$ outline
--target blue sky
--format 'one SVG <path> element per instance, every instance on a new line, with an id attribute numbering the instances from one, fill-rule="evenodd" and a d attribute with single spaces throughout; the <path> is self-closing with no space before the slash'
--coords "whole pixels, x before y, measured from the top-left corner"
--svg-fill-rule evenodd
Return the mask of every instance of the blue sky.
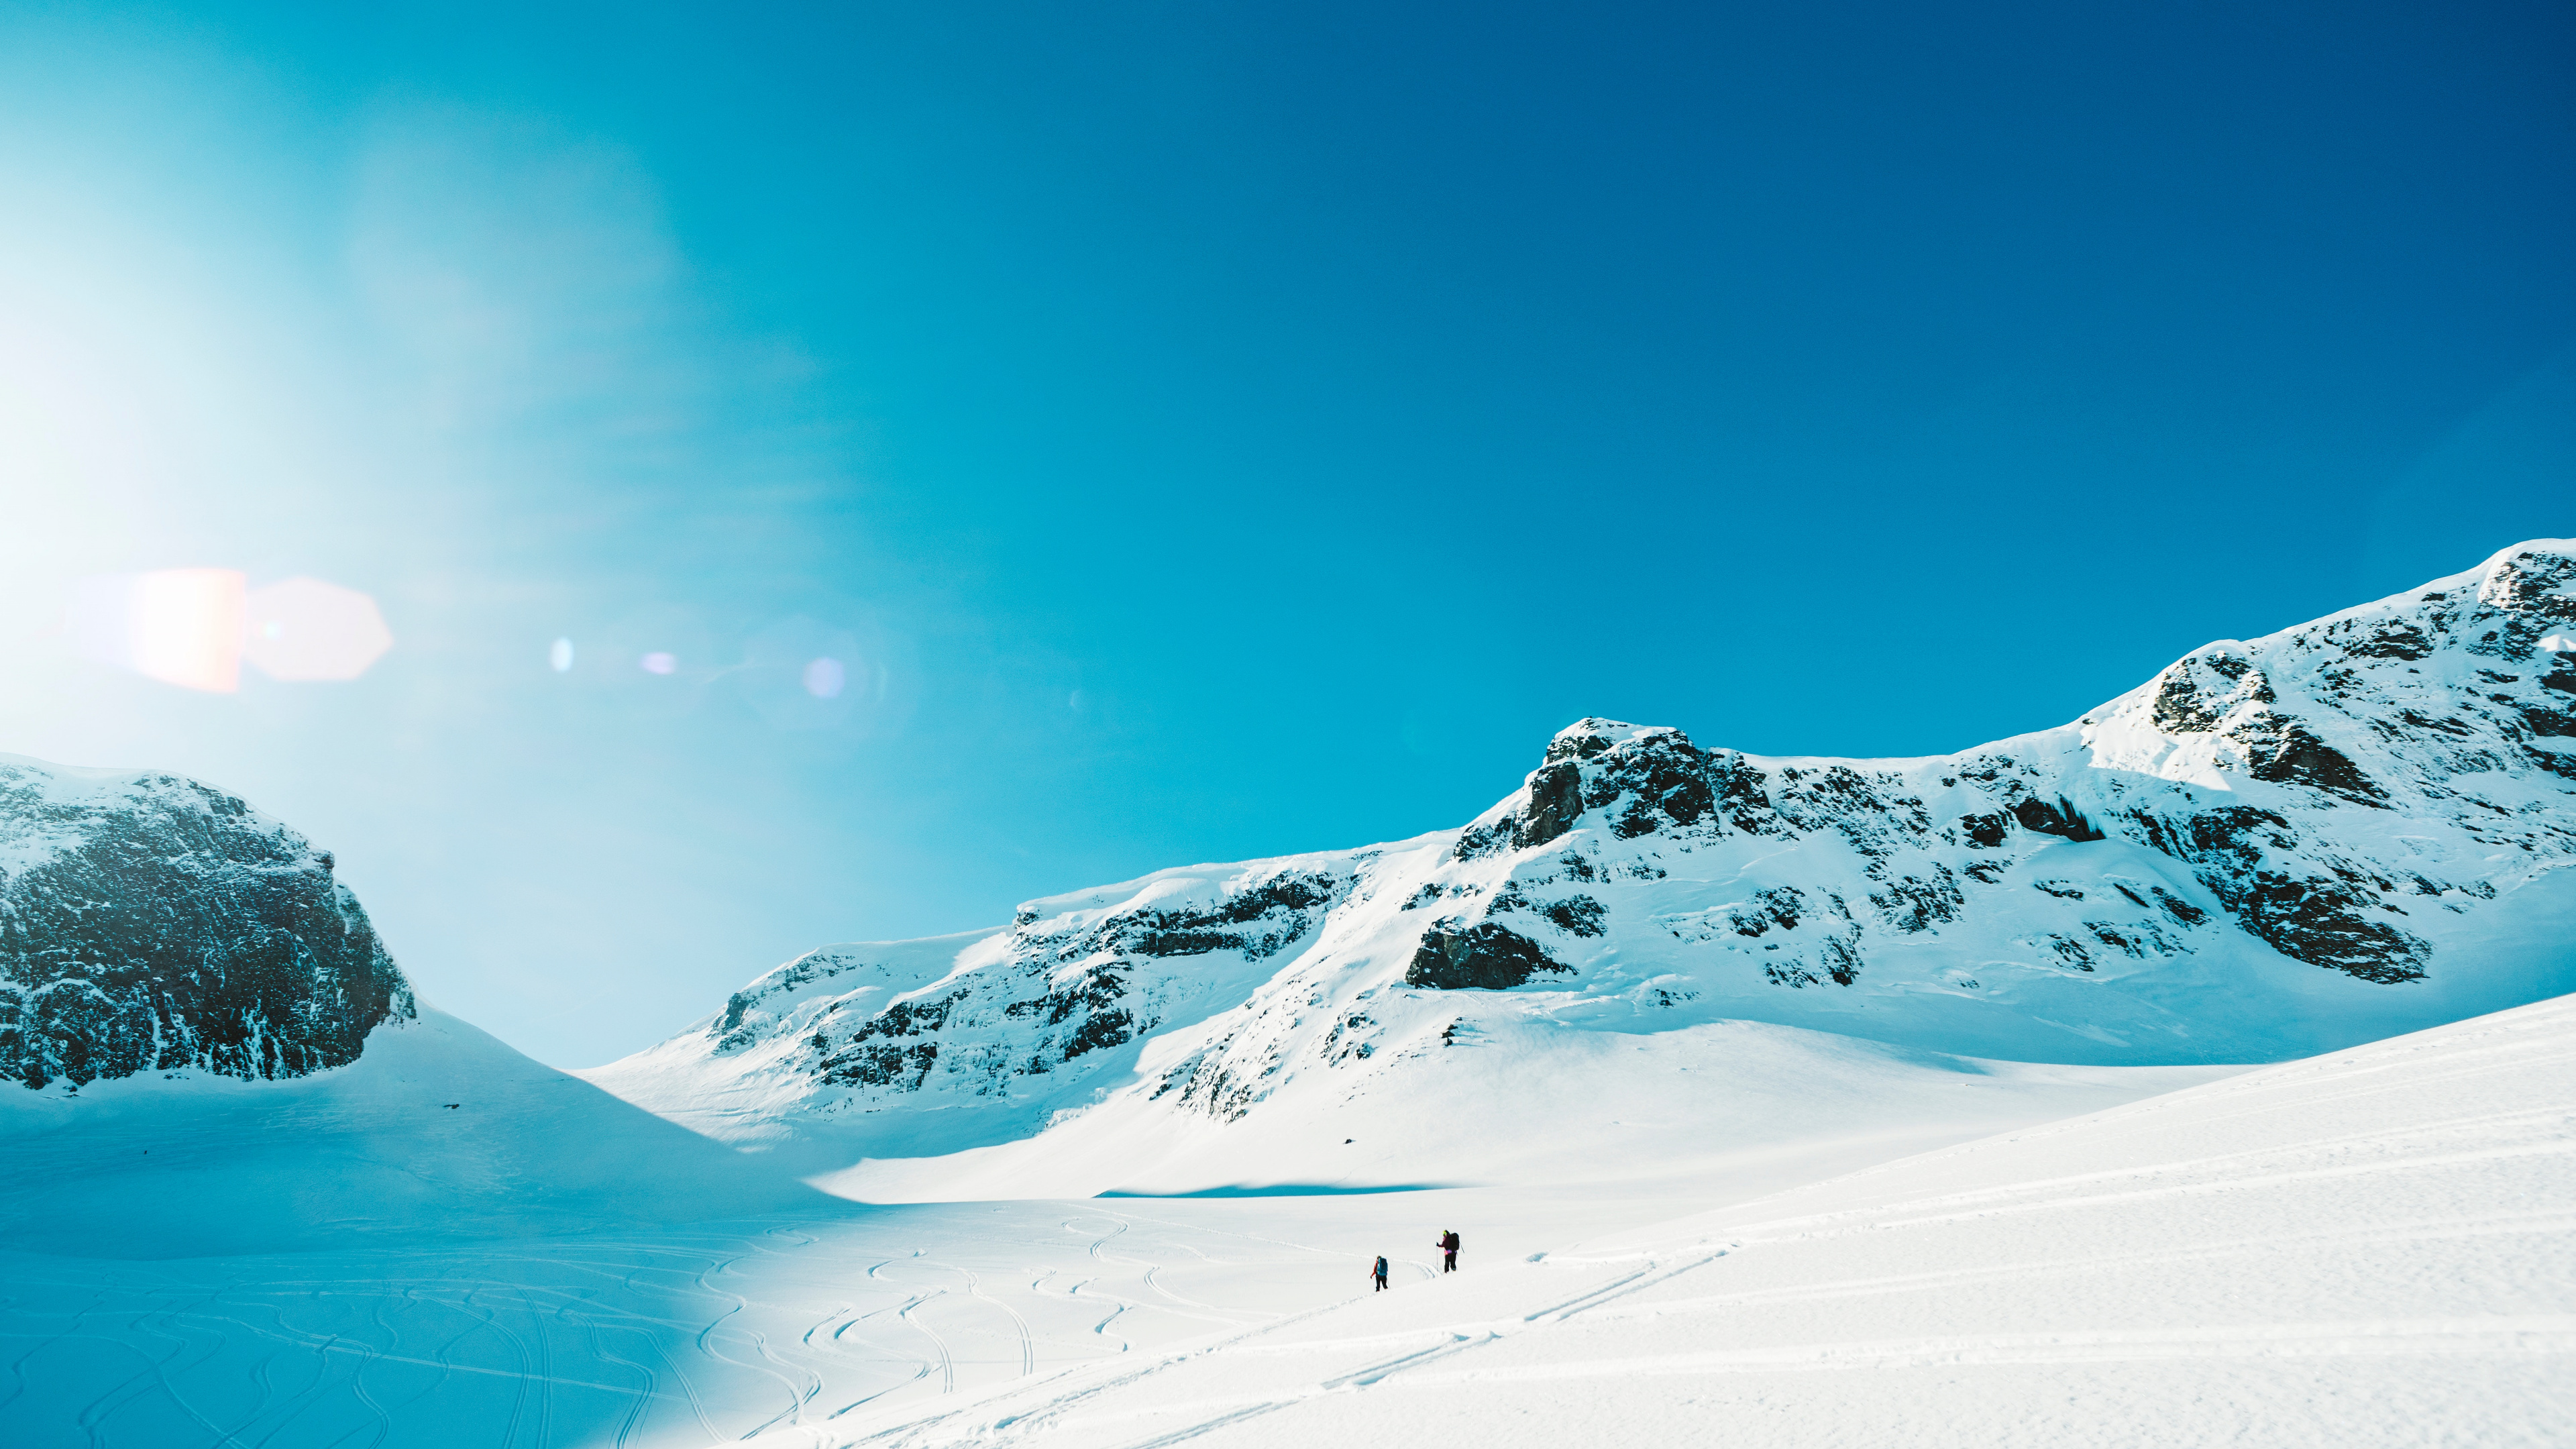
<path id="1" fill-rule="evenodd" d="M 1587 712 L 1682 726 L 1702 742 L 1776 753 L 1931 753 L 2065 721 L 2210 638 L 2253 635 L 2458 569 L 2521 537 L 2576 534 L 2576 16 L 2562 6 L 1507 6 L 15 7 L 0 23 L 0 663 L 0 751 L 188 770 L 237 790 L 331 846 L 426 995 L 550 1062 L 587 1065 L 653 1041 L 803 947 L 998 923 L 1018 900 L 1183 863 L 1360 843 L 1457 824 L 1517 784 L 1552 730 Z M 375 595 L 398 642 L 362 680 L 195 695 L 69 658 L 47 624 L 82 575 L 191 565 L 326 578 Z M 800 692 L 797 658 L 853 655 L 841 697 Z"/>

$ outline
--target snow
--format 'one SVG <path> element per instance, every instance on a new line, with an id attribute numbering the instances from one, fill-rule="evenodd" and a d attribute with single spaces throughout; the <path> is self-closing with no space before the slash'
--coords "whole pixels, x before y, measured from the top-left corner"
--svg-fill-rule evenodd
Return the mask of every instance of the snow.
<path id="1" fill-rule="evenodd" d="M 685 1221 L 809 1205 L 816 1196 L 788 1178 L 530 1059 L 458 1019 L 425 1007 L 417 1020 L 378 1026 L 353 1065 L 292 1080 L 247 1082 L 203 1071 L 96 1082 L 76 1093 L 0 1090 L 0 1137 L 9 1171 L 0 1177 L 0 1243 L 21 1251 L 109 1258 L 167 1258 L 288 1251 Z"/>
<path id="2" fill-rule="evenodd" d="M 1579 1112 L 1447 1123 L 1526 1166 L 1510 1180 L 1465 1188 L 1295 1182 L 1214 1195 L 864 1205 L 831 1199 L 718 1221 L 626 1222 L 545 1236 L 343 1235 L 314 1250 L 150 1259 L 0 1253 L 0 1410 L 15 1444 L 699 1444 L 1110 1445 L 1490 1442 L 1495 1445 L 1696 1442 L 1947 1445 L 2552 1443 L 2565 1438 L 2576 1322 L 2576 999 L 2561 999 L 2311 1060 L 2224 1076 L 2201 1069 L 2006 1069 L 1750 1024 L 1713 1056 L 1780 1084 L 1735 1114 L 1755 1124 L 1658 1178 L 1629 1143 Z M 1430 1240 L 1447 1227 L 1464 1236 L 1463 1272 L 1442 1278 Z M 1369 1294 L 1364 1265 L 1381 1251 L 1396 1263 L 1395 1291 Z M 1683 1063 L 1630 1045 L 1639 1082 Z M 285 1087 L 307 1093 L 364 1065 Z"/>
<path id="3" fill-rule="evenodd" d="M 1237 1157 L 1276 1155 L 1314 1172 L 1291 1099 L 1449 1093 L 1420 1063 L 1454 1056 L 1455 1032 L 1521 1055 L 1618 1053 L 1629 1037 L 1691 1042 L 1751 1021 L 1985 1059 L 2132 1066 L 2266 1062 L 2309 1055 L 2576 991 L 2576 855 L 2568 709 L 2576 679 L 2540 642 L 2553 621 L 2576 619 L 2576 542 L 2543 539 L 2498 552 L 2479 568 L 2256 640 L 2211 643 L 2076 722 L 1949 755 L 1883 760 L 1765 757 L 1695 747 L 1679 730 L 1588 718 L 1558 733 L 1526 783 L 1465 827 L 1354 849 L 1182 868 L 1023 904 L 1008 927 L 927 940 L 824 947 L 745 987 L 719 1015 L 583 1077 L 633 1102 L 845 1193 L 942 1193 L 941 1174 L 1006 1162 L 1051 1184 L 1106 1182 L 1070 1145 L 1113 1130 L 1230 1145 L 1191 1154 L 1198 1187 L 1231 1182 Z M 1490 992 L 1422 975 L 1420 952 L 1482 931 L 1516 940 L 1527 979 Z"/>
<path id="4" fill-rule="evenodd" d="M 1028 903 L 1007 926 L 929 940 L 823 947 L 774 970 L 665 1043 L 593 1072 L 558 1073 L 407 997 L 349 1064 L 278 1082 L 163 1069 L 0 1094 L 0 1421 L 10 1445 L 846 1444 L 1727 1443 L 1977 1445 L 2556 1443 L 2576 1438 L 2576 995 L 2576 876 L 2561 628 L 2576 617 L 2576 545 L 2543 540 L 2411 593 L 2256 640 L 2213 643 L 2073 725 L 1911 761 L 1770 759 L 1695 747 L 1676 730 L 1589 719 L 1560 733 L 1524 786 L 1467 826 L 1376 846 L 1174 870 Z M 0 869 L 63 849 L 38 806 L 220 798 L 171 776 L 70 774 L 0 758 L 33 823 L 0 844 Z M 1465 1272 L 1435 1272 L 1432 1238 L 1462 1232 Z M 1394 1260 L 1396 1291 L 1365 1292 L 1364 1264 Z"/>
<path id="5" fill-rule="evenodd" d="M 1641 1443 L 1997 1445 L 2563 1443 L 2576 1425 L 2566 1394 L 2576 1349 L 2576 1000 L 2562 999 L 1826 1179 L 1705 1213 L 1169 1349 L 1153 1359 L 1023 1381 L 960 1405 L 882 1410 L 848 1426 L 779 1426 L 763 1442 L 813 1444 L 1282 1445 L 1340 1442 Z"/>
<path id="6" fill-rule="evenodd" d="M 1105 1105 L 1032 1140 L 857 1170 L 871 1195 L 988 1199 L 870 1206 L 776 1178 L 776 1154 L 737 1155 L 525 1059 L 454 1019 L 427 1010 L 417 1025 L 380 1028 L 357 1065 L 282 1084 L 139 1078 L 61 1094 L 0 1095 L 11 1176 L 0 1192 L 0 1413 L 44 1443 L 170 1444 L 236 1437 L 285 1449 L 340 1442 L 689 1443 L 994 1388 L 1012 1381 L 1270 1324 L 1347 1299 L 1379 1251 L 1412 1283 L 1430 1278 L 1432 1234 L 1455 1226 L 1481 1266 L 1929 1149 L 2209 1079 L 2226 1069 L 2025 1066 L 1937 1056 L 1796 1029 L 1739 1023 L 1650 1038 L 1547 1032 L 1510 1020 L 1416 1065 L 1427 1096 L 1396 1090 L 1350 1103 L 1311 1088 L 1280 1104 L 1264 1134 L 1233 1134 L 1142 1104 Z M 1518 1119 L 1531 1129 L 1507 1142 L 1488 1123 Z"/>

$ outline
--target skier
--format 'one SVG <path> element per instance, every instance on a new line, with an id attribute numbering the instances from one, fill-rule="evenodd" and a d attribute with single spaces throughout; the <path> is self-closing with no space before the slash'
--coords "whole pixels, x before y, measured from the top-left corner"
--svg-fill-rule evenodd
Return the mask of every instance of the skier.
<path id="1" fill-rule="evenodd" d="M 1375 1287 L 1373 1291 L 1384 1291 L 1388 1289 L 1389 1266 L 1388 1260 L 1381 1254 L 1375 1260 L 1373 1271 Z"/>
<path id="2" fill-rule="evenodd" d="M 1461 1245 L 1461 1239 L 1454 1230 L 1446 1230 L 1434 1244 L 1443 1251 L 1443 1272 L 1455 1271 L 1457 1267 L 1456 1259 Z"/>

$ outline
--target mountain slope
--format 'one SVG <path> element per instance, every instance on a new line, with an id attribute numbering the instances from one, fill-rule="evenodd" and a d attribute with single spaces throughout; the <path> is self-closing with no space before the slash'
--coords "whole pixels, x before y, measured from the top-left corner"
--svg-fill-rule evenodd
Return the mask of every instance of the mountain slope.
<path id="1" fill-rule="evenodd" d="M 1954 754 L 1903 760 L 1778 759 L 1696 747 L 1681 731 L 1586 719 L 1559 735 L 1523 786 L 1467 826 L 1386 845 L 1176 871 L 1025 905 L 1008 928 L 928 941 L 826 947 L 738 991 L 721 1012 L 653 1049 L 585 1075 L 621 1095 L 741 1145 L 795 1149 L 802 1163 L 927 1156 L 1016 1140 L 1115 1096 L 1232 1121 L 1301 1081 L 1341 1095 L 1399 1089 L 1464 1044 L 1520 1028 L 1653 1034 L 1738 1019 L 1809 1027 L 1911 1047 L 2010 1060 L 2141 1064 L 2279 1060 L 2467 1016 L 2576 988 L 2576 873 L 2576 542 L 2542 541 L 2503 551 L 2475 570 L 2258 640 L 2210 644 L 2075 723 Z"/>
<path id="2" fill-rule="evenodd" d="M 413 1019 L 379 1025 L 354 1063 L 282 1081 L 144 1077 L 98 1083 L 80 1093 L 0 1091 L 0 1240 L 14 1251 L 110 1258 L 170 1258 L 352 1247 L 422 1249 L 458 1239 L 657 1227 L 786 1210 L 826 1216 L 840 1205 L 755 1162 L 531 1059 L 458 1019 L 424 1006 Z"/>

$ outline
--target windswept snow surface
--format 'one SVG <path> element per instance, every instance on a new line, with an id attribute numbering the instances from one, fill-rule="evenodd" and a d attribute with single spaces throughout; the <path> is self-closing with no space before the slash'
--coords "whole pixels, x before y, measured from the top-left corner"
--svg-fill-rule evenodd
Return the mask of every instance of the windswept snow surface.
<path id="1" fill-rule="evenodd" d="M 2565 1445 L 2576 1433 L 2576 999 L 2563 998 L 1876 1167 L 1710 1213 L 1447 1277 L 938 1406 L 863 1410 L 831 1425 L 777 1426 L 758 1442 L 794 1445 L 1306 1446 L 1323 1443 L 1924 1445 Z"/>

